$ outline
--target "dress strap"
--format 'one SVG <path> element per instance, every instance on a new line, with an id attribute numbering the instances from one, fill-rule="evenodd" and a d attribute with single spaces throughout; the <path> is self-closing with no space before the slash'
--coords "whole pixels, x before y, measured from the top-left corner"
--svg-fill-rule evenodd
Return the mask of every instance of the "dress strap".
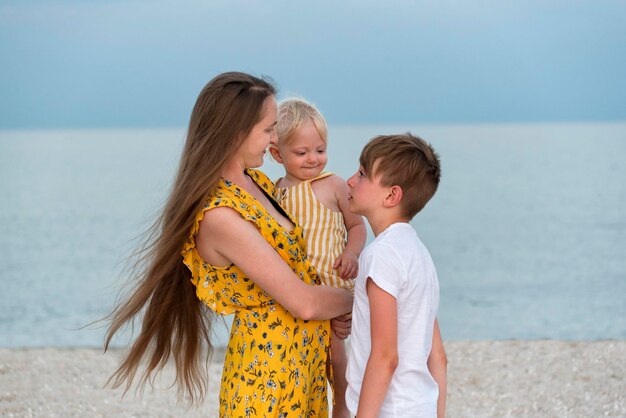
<path id="1" fill-rule="evenodd" d="M 318 180 L 334 175 L 334 173 L 330 172 L 324 172 L 309 180 L 308 181 L 308 182 L 312 182 Z"/>
<path id="2" fill-rule="evenodd" d="M 258 170 L 252 169 L 247 169 L 246 171 L 255 182 L 264 190 L 271 196 L 276 200 L 277 196 L 277 189 L 274 183 L 262 172 Z"/>

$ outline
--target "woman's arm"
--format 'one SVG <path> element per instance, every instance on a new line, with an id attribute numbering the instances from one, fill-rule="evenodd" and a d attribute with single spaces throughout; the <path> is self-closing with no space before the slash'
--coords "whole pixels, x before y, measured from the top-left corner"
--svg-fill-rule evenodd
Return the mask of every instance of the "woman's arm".
<path id="1" fill-rule="evenodd" d="M 340 276 L 344 279 L 356 278 L 358 271 L 358 257 L 363 249 L 367 236 L 367 231 L 362 216 L 350 212 L 348 199 L 349 189 L 346 182 L 338 176 L 332 176 L 337 179 L 334 180 L 335 194 L 338 206 L 343 216 L 347 232 L 347 244 L 342 254 L 336 259 L 333 267 L 340 270 Z"/>
<path id="2" fill-rule="evenodd" d="M 445 412 L 447 389 L 447 357 L 444 348 L 437 319 L 435 319 L 434 326 L 431 352 L 427 361 L 428 368 L 431 374 L 439 386 L 439 395 L 437 405 L 437 418 L 445 418 Z"/>
<path id="3" fill-rule="evenodd" d="M 233 209 L 226 207 L 221 207 L 206 211 L 196 238 L 196 245 L 201 258 L 215 265 L 235 265 L 293 315 L 298 318 L 306 320 L 317 320 L 330 319 L 351 311 L 352 305 L 352 297 L 348 291 L 327 286 L 315 286 L 306 284 L 296 276 L 289 266 L 263 237 L 254 224 L 245 220 Z"/>

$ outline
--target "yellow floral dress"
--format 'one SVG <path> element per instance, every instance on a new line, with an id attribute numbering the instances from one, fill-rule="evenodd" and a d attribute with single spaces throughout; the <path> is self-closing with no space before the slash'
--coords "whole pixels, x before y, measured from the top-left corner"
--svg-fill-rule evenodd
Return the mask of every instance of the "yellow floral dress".
<path id="1" fill-rule="evenodd" d="M 301 228 L 297 224 L 291 233 L 283 228 L 253 196 L 229 181 L 222 179 L 196 218 L 194 226 L 182 253 L 184 261 L 191 271 L 197 295 L 209 308 L 221 315 L 235 314 L 225 357 L 220 390 L 220 417 L 328 417 L 327 382 L 327 362 L 330 343 L 330 321 L 306 321 L 295 318 L 240 270 L 237 266 L 219 267 L 206 263 L 198 254 L 195 244 L 195 236 L 206 211 L 216 207 L 229 207 L 234 209 L 246 220 L 255 224 L 263 236 L 301 279 L 308 284 L 319 284 L 315 270 L 307 260 Z M 275 186 L 262 172 L 247 169 L 248 174 L 272 200 L 275 196 Z"/>

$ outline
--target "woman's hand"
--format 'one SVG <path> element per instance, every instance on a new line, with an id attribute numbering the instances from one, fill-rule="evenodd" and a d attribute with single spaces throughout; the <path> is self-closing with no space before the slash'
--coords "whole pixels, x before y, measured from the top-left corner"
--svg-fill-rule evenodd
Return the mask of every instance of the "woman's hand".
<path id="1" fill-rule="evenodd" d="M 348 313 L 331 319 L 331 327 L 335 335 L 340 339 L 344 340 L 350 335 L 351 331 L 351 322 L 352 314 Z"/>

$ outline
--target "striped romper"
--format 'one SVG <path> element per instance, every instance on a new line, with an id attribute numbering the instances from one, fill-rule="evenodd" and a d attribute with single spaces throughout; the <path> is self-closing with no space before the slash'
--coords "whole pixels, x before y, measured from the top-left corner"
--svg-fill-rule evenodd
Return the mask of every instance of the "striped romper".
<path id="1" fill-rule="evenodd" d="M 342 213 L 338 211 L 333 211 L 322 204 L 314 194 L 311 183 L 330 176 L 334 173 L 325 172 L 312 179 L 302 181 L 297 185 L 289 187 L 277 187 L 277 194 L 278 200 L 285 210 L 292 215 L 303 230 L 303 234 L 307 248 L 307 256 L 317 271 L 323 283 L 330 286 L 344 288 L 351 290 L 354 285 L 354 280 L 345 280 L 340 277 L 337 270 L 333 269 L 333 264 L 343 251 L 347 242 L 347 234 Z"/>

